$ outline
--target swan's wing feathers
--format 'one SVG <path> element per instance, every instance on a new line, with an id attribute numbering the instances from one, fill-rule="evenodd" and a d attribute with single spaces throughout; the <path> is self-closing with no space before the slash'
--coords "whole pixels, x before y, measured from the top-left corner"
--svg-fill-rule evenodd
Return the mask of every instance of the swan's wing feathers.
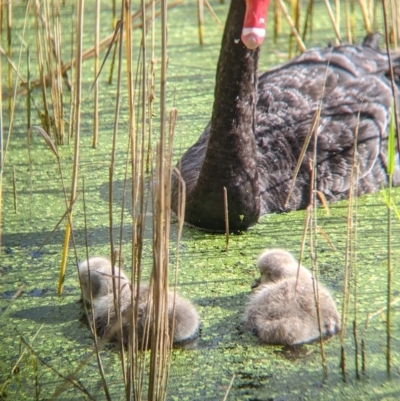
<path id="1" fill-rule="evenodd" d="M 367 176 L 373 174 L 369 178 L 378 185 L 374 190 L 379 188 L 386 165 L 387 141 L 387 127 L 390 117 L 391 96 L 389 87 L 378 78 L 372 75 L 355 79 L 350 84 L 338 86 L 324 97 L 322 105 L 321 120 L 317 151 L 318 173 L 318 189 L 327 195 L 331 194 L 335 199 L 350 188 L 350 181 L 351 169 L 354 164 L 358 166 L 358 176 L 361 180 Z M 370 188 L 364 188 L 361 181 L 359 193 L 370 192 Z M 357 136 L 357 152 L 354 156 L 354 140 Z"/>
<path id="2" fill-rule="evenodd" d="M 320 115 L 317 127 L 318 136 L 317 149 L 317 189 L 322 192 L 329 201 L 345 198 L 351 185 L 351 170 L 355 162 L 358 166 L 359 194 L 375 191 L 386 181 L 385 175 L 387 147 L 387 129 L 390 119 L 390 110 L 392 101 L 390 84 L 384 75 L 384 65 L 387 69 L 387 57 L 371 47 L 366 48 L 347 46 L 341 46 L 336 48 L 307 52 L 282 67 L 270 71 L 260 76 L 256 136 L 260 160 L 259 179 L 265 208 L 264 212 L 284 210 L 284 202 L 291 184 L 293 173 L 305 139 L 309 132 L 317 111 L 320 106 Z M 310 169 L 313 154 L 314 142 L 311 140 L 301 166 L 293 193 L 287 209 L 291 210 L 304 207 L 304 202 L 308 201 Z M 357 159 L 354 155 L 354 140 L 357 136 Z"/>
<path id="3" fill-rule="evenodd" d="M 209 123 L 202 134 L 198 139 L 184 154 L 176 167 L 178 168 L 186 186 L 186 193 L 190 193 L 196 184 L 199 176 L 201 167 L 204 161 L 207 148 L 211 125 Z M 175 171 L 173 170 L 171 188 L 172 193 L 171 195 L 172 209 L 177 211 L 177 204 L 179 196 L 179 180 Z"/>

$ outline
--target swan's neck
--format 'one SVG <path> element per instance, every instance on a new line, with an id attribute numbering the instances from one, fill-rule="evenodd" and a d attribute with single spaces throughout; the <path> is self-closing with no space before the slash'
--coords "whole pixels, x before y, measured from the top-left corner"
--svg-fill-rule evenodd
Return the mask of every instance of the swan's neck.
<path id="1" fill-rule="evenodd" d="M 201 169 L 197 184 L 193 191 L 189 194 L 186 209 L 186 220 L 194 225 L 214 231 L 223 231 L 225 226 L 223 195 L 223 187 L 227 187 L 230 229 L 237 231 L 248 227 L 256 222 L 260 213 L 259 191 L 256 155 L 256 147 L 254 135 L 255 123 L 255 108 L 257 100 L 257 76 L 258 50 L 250 50 L 245 47 L 240 39 L 245 12 L 245 0 L 232 0 L 230 9 L 225 28 L 218 65 L 210 136 L 204 163 Z"/>

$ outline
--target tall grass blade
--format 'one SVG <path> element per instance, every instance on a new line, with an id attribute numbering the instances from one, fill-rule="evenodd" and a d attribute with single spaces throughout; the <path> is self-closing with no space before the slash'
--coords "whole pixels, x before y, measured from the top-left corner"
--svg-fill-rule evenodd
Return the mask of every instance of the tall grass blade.
<path id="1" fill-rule="evenodd" d="M 81 98 L 82 72 L 82 51 L 83 31 L 84 9 L 84 0 L 78 0 L 77 17 L 76 51 L 75 89 L 75 99 L 74 103 L 75 116 L 74 120 L 75 126 L 74 133 L 75 133 L 74 156 L 72 179 L 70 198 L 70 205 L 76 197 L 79 165 L 80 137 Z M 58 294 L 62 293 L 65 274 L 66 264 L 68 254 L 69 244 L 71 233 L 72 211 L 67 224 L 64 240 L 58 285 Z"/>
<path id="2" fill-rule="evenodd" d="M 203 45 L 204 43 L 204 13 L 203 0 L 197 0 L 198 21 L 198 29 L 199 41 L 200 45 Z"/>
<path id="3" fill-rule="evenodd" d="M 301 52 L 303 52 L 306 50 L 306 46 L 305 46 L 291 17 L 285 4 L 283 0 L 278 0 L 279 5 L 288 23 L 291 30 L 291 32 L 294 37 Z"/>
<path id="4" fill-rule="evenodd" d="M 94 72 L 95 79 L 94 88 L 94 114 L 93 118 L 94 122 L 93 127 L 93 132 L 92 147 L 96 149 L 98 142 L 99 118 L 99 90 L 97 78 L 99 70 L 99 53 L 100 19 L 100 0 L 96 0 L 95 9 L 96 7 L 95 18 L 95 41 Z"/>

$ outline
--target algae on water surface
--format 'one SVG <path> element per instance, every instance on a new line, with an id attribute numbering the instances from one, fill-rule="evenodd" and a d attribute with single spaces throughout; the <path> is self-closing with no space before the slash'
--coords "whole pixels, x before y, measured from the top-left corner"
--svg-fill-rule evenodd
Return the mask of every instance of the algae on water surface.
<path id="1" fill-rule="evenodd" d="M 388 379 L 386 373 L 386 327 L 385 323 L 387 239 L 386 211 L 382 193 L 361 197 L 358 202 L 357 267 L 357 316 L 360 340 L 364 338 L 366 346 L 366 374 L 356 381 L 352 329 L 354 299 L 351 299 L 346 338 L 347 382 L 343 381 L 340 369 L 340 342 L 337 336 L 324 343 L 329 375 L 324 379 L 318 343 L 290 349 L 260 344 L 255 336 L 243 330 L 241 322 L 243 308 L 256 274 L 255 260 L 261 250 L 267 247 L 282 247 L 299 255 L 305 212 L 264 216 L 256 226 L 241 235 L 231 235 L 228 252 L 225 252 L 225 237 L 203 233 L 185 226 L 180 248 L 179 293 L 195 302 L 202 320 L 200 337 L 191 349 L 177 349 L 173 351 L 168 400 L 221 400 L 235 374 L 228 399 L 241 400 L 378 400 L 394 400 L 400 398 L 400 302 L 393 305 L 392 330 L 392 379 Z M 64 375 L 73 374 L 97 400 L 104 399 L 96 362 L 92 353 L 92 340 L 79 299 L 80 295 L 74 255 L 70 252 L 63 296 L 57 297 L 56 288 L 65 223 L 61 224 L 39 253 L 38 249 L 66 210 L 58 168 L 53 155 L 37 135 L 32 139 L 29 164 L 26 136 L 25 97 L 17 97 L 15 121 L 4 168 L 2 252 L 0 262 L 0 343 L 0 382 L 7 380 L 3 397 L 8 400 L 38 399 L 48 399 L 64 382 L 42 362 L 48 363 Z M 179 114 L 175 143 L 176 158 L 194 141 L 207 123 L 211 112 L 213 83 L 221 33 L 210 17 L 206 18 L 206 44 L 202 47 L 197 44 L 195 4 L 183 3 L 169 12 L 168 104 L 177 106 Z M 107 84 L 107 73 L 99 77 L 101 89 L 101 116 L 98 149 L 91 149 L 92 122 L 90 86 L 92 82 L 91 60 L 84 64 L 83 124 L 81 142 L 80 176 L 85 178 L 87 233 L 90 255 L 109 255 L 108 180 L 116 86 Z M 317 255 L 321 278 L 332 290 L 341 309 L 347 208 L 347 201 L 330 206 L 330 216 L 322 209 L 318 211 L 318 224 L 334 245 L 335 251 L 321 234 L 318 238 Z M 114 235 L 118 238 L 127 145 L 127 106 L 125 93 L 123 97 L 114 180 Z M 117 351 L 111 344 L 101 351 L 106 377 L 113 400 L 124 399 L 122 375 Z M 79 259 L 85 258 L 85 230 L 81 179 L 74 211 L 74 236 Z M 393 219 L 393 297 L 396 302 L 400 298 L 399 269 L 399 221 Z M 122 243 L 128 266 L 130 265 L 131 215 L 129 202 L 124 213 Z M 69 190 L 73 147 L 63 146 L 59 148 L 65 184 Z M 149 223 L 144 244 L 143 273 L 148 278 L 152 263 L 152 232 Z M 26 338 L 43 362 L 28 352 L 12 372 L 22 350 L 20 336 Z M 93 11 L 92 2 L 86 2 L 87 46 L 91 46 Z M 56 398 L 67 400 L 85 398 L 80 391 L 69 385 Z M 264 46 L 261 63 L 264 67 L 278 63 L 276 55 Z M 103 4 L 102 27 L 104 35 L 109 34 L 110 6 Z M 14 212 L 13 169 L 16 177 L 17 213 Z M 228 6 L 214 5 L 219 16 L 223 19 Z M 321 45 L 333 37 L 325 31 L 327 39 L 313 38 L 313 43 Z M 287 45 L 284 34 L 275 46 L 279 51 Z M 15 6 L 15 29 L 23 25 Z M 70 22 L 64 8 L 63 23 L 67 32 Z M 311 267 L 310 254 L 306 252 L 303 264 Z M 395 203 L 400 202 L 400 191 L 394 190 Z M 364 330 L 367 314 L 372 314 L 368 328 Z M 175 249 L 171 248 L 171 267 L 174 261 Z M 18 49 L 14 47 L 12 57 L 16 57 Z"/>

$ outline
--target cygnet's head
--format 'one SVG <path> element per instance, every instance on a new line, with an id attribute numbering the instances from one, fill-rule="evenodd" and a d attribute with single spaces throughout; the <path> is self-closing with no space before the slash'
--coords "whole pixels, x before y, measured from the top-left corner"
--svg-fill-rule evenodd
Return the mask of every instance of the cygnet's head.
<path id="1" fill-rule="evenodd" d="M 257 261 L 257 265 L 261 274 L 260 279 L 255 282 L 252 287 L 254 288 L 261 284 L 265 283 L 276 282 L 289 277 L 296 277 L 298 273 L 299 264 L 289 252 L 281 249 L 267 249 L 260 254 Z M 311 277 L 311 273 L 307 269 L 300 265 L 300 273 L 299 278 L 306 277 Z"/>
<path id="2" fill-rule="evenodd" d="M 107 294 L 113 291 L 113 271 L 111 262 L 107 259 L 102 257 L 93 257 L 80 263 L 78 267 L 78 271 L 79 273 L 83 299 L 88 302 L 91 302 L 91 295 L 93 299 Z M 115 284 L 117 288 L 130 283 L 123 271 L 116 266 L 114 269 Z"/>

